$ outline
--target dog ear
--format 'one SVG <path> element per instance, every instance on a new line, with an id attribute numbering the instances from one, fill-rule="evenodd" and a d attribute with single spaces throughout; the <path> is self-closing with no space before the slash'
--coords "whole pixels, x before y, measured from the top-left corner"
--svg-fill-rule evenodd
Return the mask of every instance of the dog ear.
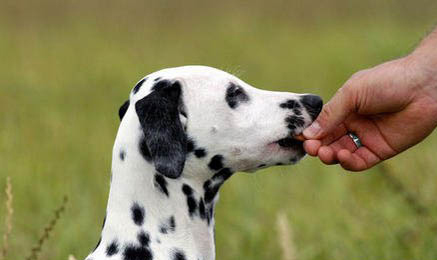
<path id="1" fill-rule="evenodd" d="M 144 135 L 146 144 L 157 171 L 167 177 L 172 178 L 178 178 L 181 174 L 184 167 L 186 156 L 187 139 L 180 120 L 179 112 L 179 108 L 181 92 L 181 86 L 179 82 L 161 81 L 156 84 L 153 91 L 147 96 L 136 102 L 135 107 Z"/>
<path id="2" fill-rule="evenodd" d="M 120 121 L 122 120 L 129 106 L 129 100 L 125 101 L 119 109 L 119 113 L 118 111 L 119 115 Z"/>

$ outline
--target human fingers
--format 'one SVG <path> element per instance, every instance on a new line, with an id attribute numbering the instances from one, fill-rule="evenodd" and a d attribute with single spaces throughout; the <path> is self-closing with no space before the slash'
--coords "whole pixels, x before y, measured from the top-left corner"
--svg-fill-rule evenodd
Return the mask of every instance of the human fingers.
<path id="1" fill-rule="evenodd" d="M 348 149 L 343 149 L 337 152 L 336 157 L 340 165 L 345 169 L 351 171 L 362 171 L 368 169 L 372 167 L 381 161 L 381 159 L 371 151 L 365 147 L 361 147 L 354 152 L 350 152 Z"/>
<path id="2" fill-rule="evenodd" d="M 346 128 L 345 124 L 340 124 L 338 127 L 333 130 L 328 134 L 321 139 L 322 145 L 328 145 L 332 143 L 348 133 L 348 129 Z"/>
<path id="3" fill-rule="evenodd" d="M 357 147 L 348 135 L 344 135 L 338 139 L 328 145 L 322 145 L 319 149 L 317 153 L 317 155 L 322 162 L 326 164 L 334 164 L 338 163 L 337 153 L 342 150 L 347 150 L 351 152 L 357 151 Z"/>
<path id="4" fill-rule="evenodd" d="M 321 145 L 321 141 L 319 140 L 305 140 L 303 146 L 305 151 L 311 156 L 317 156 L 318 151 Z"/>
<path id="5" fill-rule="evenodd" d="M 350 114 L 354 109 L 354 95 L 353 90 L 346 87 L 342 87 L 334 96 L 323 108 L 316 120 L 307 128 L 303 131 L 303 135 L 308 139 L 319 139 L 325 136 L 338 127 Z"/>
<path id="6" fill-rule="evenodd" d="M 328 165 L 330 165 L 338 163 L 336 156 L 333 149 L 331 147 L 327 146 L 323 146 L 319 148 L 317 155 L 320 160 L 324 163 Z"/>

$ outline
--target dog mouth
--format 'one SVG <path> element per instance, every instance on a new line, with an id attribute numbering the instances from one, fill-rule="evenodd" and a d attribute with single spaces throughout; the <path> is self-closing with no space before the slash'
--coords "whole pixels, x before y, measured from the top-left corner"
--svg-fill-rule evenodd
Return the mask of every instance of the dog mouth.
<path id="1" fill-rule="evenodd" d="M 303 145 L 304 140 L 303 136 L 299 135 L 295 136 L 292 136 L 284 138 L 281 139 L 275 142 L 276 143 L 281 147 L 286 149 L 301 148 Z"/>

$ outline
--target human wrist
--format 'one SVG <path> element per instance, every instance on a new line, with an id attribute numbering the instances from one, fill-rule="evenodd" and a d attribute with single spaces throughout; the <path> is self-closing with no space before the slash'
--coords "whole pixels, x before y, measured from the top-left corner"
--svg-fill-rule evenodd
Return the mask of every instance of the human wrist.
<path id="1" fill-rule="evenodd" d="M 416 64 L 418 69 L 422 70 L 425 73 L 429 74 L 429 76 L 435 76 L 436 73 L 437 75 L 437 48 L 436 46 L 435 50 L 430 48 L 431 47 L 428 47 L 424 48 L 419 48 L 414 51 L 409 55 L 407 56 L 410 61 Z M 437 47 L 437 41 L 435 44 L 436 44 Z"/>
<path id="2" fill-rule="evenodd" d="M 397 80 L 397 86 L 404 91 L 405 95 L 408 96 L 408 104 L 426 104 L 426 112 L 431 116 L 437 116 L 437 67 L 430 66 L 426 59 L 422 56 L 416 53 L 412 53 L 409 55 L 394 61 L 399 70 L 399 80 Z"/>
<path id="3" fill-rule="evenodd" d="M 423 102 L 425 99 L 427 104 L 427 109 L 430 114 L 437 116 L 437 57 L 432 57 L 433 53 L 429 52 L 430 56 L 425 54 L 427 53 L 422 50 L 416 51 L 403 58 L 404 62 L 403 63 L 406 69 L 407 74 L 409 79 L 407 84 L 412 88 L 414 98 L 412 99 L 416 101 L 420 100 Z"/>
<path id="4" fill-rule="evenodd" d="M 412 84 L 413 84 L 419 87 L 427 87 L 434 90 L 437 96 L 437 47 L 435 51 L 425 51 L 419 48 L 413 52 L 409 55 L 403 58 L 404 62 L 403 62 L 406 69 L 409 73 Z"/>

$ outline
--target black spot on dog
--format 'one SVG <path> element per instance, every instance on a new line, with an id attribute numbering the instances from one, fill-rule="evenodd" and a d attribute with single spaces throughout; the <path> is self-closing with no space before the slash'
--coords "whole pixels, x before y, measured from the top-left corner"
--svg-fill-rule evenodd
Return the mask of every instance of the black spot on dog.
<path id="1" fill-rule="evenodd" d="M 173 231 L 171 232 L 175 231 L 176 225 L 175 219 L 174 216 L 171 216 L 169 220 L 169 223 L 170 231 Z"/>
<path id="2" fill-rule="evenodd" d="M 193 192 L 192 188 L 188 185 L 187 184 L 183 184 L 182 189 L 183 193 L 187 196 L 191 196 Z"/>
<path id="3" fill-rule="evenodd" d="M 130 244 L 126 246 L 123 253 L 123 260 L 152 260 L 153 258 L 153 256 L 149 248 L 148 247 L 138 246 L 137 246 Z"/>
<path id="4" fill-rule="evenodd" d="M 207 216 L 206 213 L 205 205 L 203 199 L 200 199 L 199 206 L 199 215 L 201 219 L 206 219 Z"/>
<path id="5" fill-rule="evenodd" d="M 304 119 L 301 117 L 295 115 L 291 115 L 291 116 L 286 117 L 285 122 L 286 120 L 287 126 L 290 130 L 294 130 L 299 127 L 303 127 L 305 123 Z"/>
<path id="6" fill-rule="evenodd" d="M 120 150 L 119 156 L 122 161 L 124 161 L 126 154 L 124 150 Z"/>
<path id="7" fill-rule="evenodd" d="M 301 116 L 302 115 L 302 111 L 299 109 L 295 108 L 294 110 L 293 108 L 293 113 L 298 116 Z"/>
<path id="8" fill-rule="evenodd" d="M 233 173 L 230 168 L 223 168 L 218 172 L 209 180 L 205 181 L 203 186 L 204 188 L 205 196 L 204 194 L 204 199 L 206 203 L 210 203 L 215 197 L 218 192 L 220 187 L 228 178 L 232 176 Z"/>
<path id="9" fill-rule="evenodd" d="M 209 180 L 204 183 L 204 189 L 205 193 L 204 198 L 206 203 L 210 203 L 213 200 L 217 193 L 220 187 L 220 185 L 215 185 Z"/>
<path id="10" fill-rule="evenodd" d="M 210 207 L 209 210 L 208 225 L 210 221 L 210 219 L 212 219 L 214 215 L 214 207 Z"/>
<path id="11" fill-rule="evenodd" d="M 248 96 L 242 87 L 231 82 L 228 87 L 226 91 L 226 94 L 225 99 L 230 108 L 235 109 L 241 103 L 250 101 Z"/>
<path id="12" fill-rule="evenodd" d="M 195 144 L 194 140 L 193 140 L 190 138 L 188 138 L 187 143 L 187 151 L 188 153 L 192 152 L 195 148 Z"/>
<path id="13" fill-rule="evenodd" d="M 231 177 L 233 173 L 230 168 L 223 168 L 212 177 L 215 180 L 220 180 L 217 182 L 221 184 L 220 185 L 230 177 Z"/>
<path id="14" fill-rule="evenodd" d="M 153 85 L 152 89 L 153 91 L 160 90 L 172 84 L 171 83 L 171 82 L 167 80 L 163 80 L 159 81 Z M 156 78 L 155 81 L 157 81 Z"/>
<path id="15" fill-rule="evenodd" d="M 186 118 L 188 118 L 187 114 L 184 110 L 184 108 L 183 110 L 181 107 L 180 112 L 182 115 L 183 116 Z"/>
<path id="16" fill-rule="evenodd" d="M 160 226 L 160 227 L 159 231 L 164 234 L 167 234 L 168 232 L 168 230 L 166 226 Z"/>
<path id="17" fill-rule="evenodd" d="M 192 216 L 195 214 L 197 208 L 197 204 L 195 198 L 193 197 L 187 197 L 187 203 L 189 211 L 189 215 Z"/>
<path id="18" fill-rule="evenodd" d="M 258 165 L 258 168 L 261 168 L 266 166 L 266 164 L 262 164 Z"/>
<path id="19" fill-rule="evenodd" d="M 144 137 L 143 136 L 140 140 L 139 145 L 139 149 L 140 153 L 146 161 L 151 162 L 152 158 L 151 157 L 150 150 L 148 149 L 146 141 Z"/>
<path id="20" fill-rule="evenodd" d="M 164 223 L 161 224 L 159 229 L 161 233 L 166 234 L 169 232 L 174 232 L 176 227 L 175 219 L 174 216 L 169 217 Z"/>
<path id="21" fill-rule="evenodd" d="M 145 231 L 140 231 L 137 236 L 137 238 L 141 246 L 146 247 L 148 247 L 150 242 L 150 238 L 149 234 L 144 232 Z"/>
<path id="22" fill-rule="evenodd" d="M 145 215 L 145 211 L 143 207 L 136 203 L 134 203 L 131 208 L 132 218 L 133 220 L 136 225 L 141 226 L 144 222 Z"/>
<path id="23" fill-rule="evenodd" d="M 297 149 L 301 148 L 302 150 L 303 141 L 297 140 L 293 138 L 289 137 L 288 137 L 281 139 L 277 141 L 277 144 L 282 147 L 287 148 L 293 148 Z"/>
<path id="24" fill-rule="evenodd" d="M 176 249 L 173 254 L 172 260 L 186 260 L 186 258 L 184 252 L 180 250 Z"/>
<path id="25" fill-rule="evenodd" d="M 286 109 L 297 109 L 301 108 L 301 106 L 298 101 L 290 99 L 285 102 L 280 104 L 280 107 Z"/>
<path id="26" fill-rule="evenodd" d="M 219 186 L 215 185 L 214 186 L 208 187 L 205 190 L 205 202 L 210 203 L 215 197 L 219 189 Z"/>
<path id="27" fill-rule="evenodd" d="M 223 168 L 223 156 L 221 155 L 216 155 L 212 157 L 210 163 L 208 165 L 210 169 L 215 170 L 221 170 L 219 169 Z"/>
<path id="28" fill-rule="evenodd" d="M 108 257 L 113 255 L 117 254 L 119 250 L 118 246 L 118 242 L 115 240 L 109 245 L 108 246 L 106 250 L 106 254 Z"/>
<path id="29" fill-rule="evenodd" d="M 138 82 L 133 89 L 133 94 L 136 94 L 140 89 L 143 84 L 147 79 L 147 77 L 143 79 Z"/>
<path id="30" fill-rule="evenodd" d="M 155 82 L 160 80 L 161 78 L 162 77 L 158 77 L 154 79 Z"/>
<path id="31" fill-rule="evenodd" d="M 191 187 L 189 185 L 185 184 L 182 186 L 182 190 L 185 195 L 186 195 L 187 203 L 189 214 L 191 217 L 196 213 L 197 207 L 197 202 L 193 195 L 193 191 Z"/>
<path id="32" fill-rule="evenodd" d="M 118 113 L 119 115 L 120 120 L 122 120 L 125 114 L 126 113 L 129 106 L 130 102 L 128 99 L 127 101 L 125 101 L 119 109 Z"/>
<path id="33" fill-rule="evenodd" d="M 205 149 L 201 148 L 197 148 L 199 149 L 195 149 L 194 152 L 194 153 L 197 158 L 201 158 L 206 156 L 206 152 Z"/>
<path id="34" fill-rule="evenodd" d="M 169 197 L 169 193 L 167 187 L 167 182 L 164 177 L 160 174 L 155 174 L 154 181 L 154 186 L 157 188 L 168 197 Z"/>

